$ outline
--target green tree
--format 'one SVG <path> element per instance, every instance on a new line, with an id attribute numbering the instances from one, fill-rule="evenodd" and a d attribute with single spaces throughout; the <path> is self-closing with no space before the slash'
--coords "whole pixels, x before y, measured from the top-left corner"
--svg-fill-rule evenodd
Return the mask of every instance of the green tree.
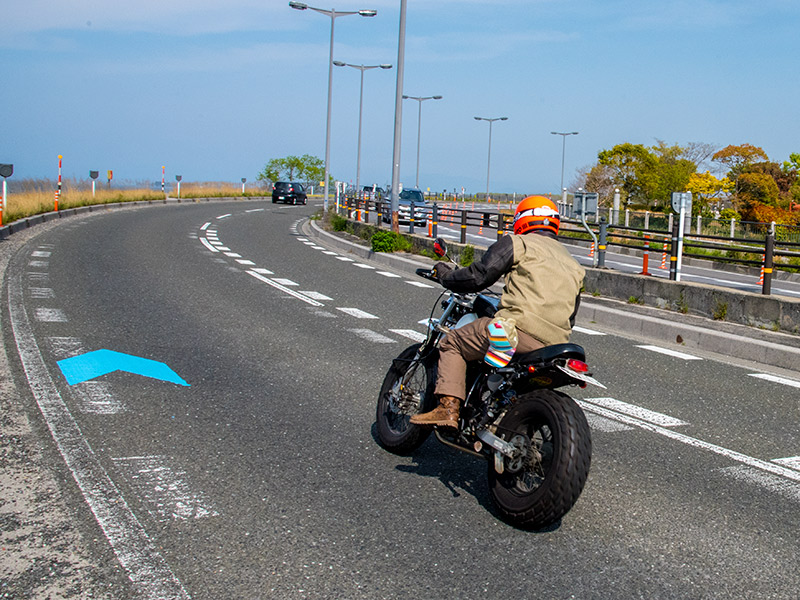
<path id="1" fill-rule="evenodd" d="M 771 207 L 778 207 L 779 189 L 774 179 L 769 174 L 745 172 L 738 177 L 738 190 L 735 201 L 739 212 L 745 220 L 757 220 L 755 212 L 759 205 L 765 205 Z"/>
<path id="2" fill-rule="evenodd" d="M 324 163 L 322 159 L 306 154 L 300 157 L 291 155 L 284 158 L 271 159 L 257 176 L 257 180 L 265 186 L 269 186 L 280 180 L 299 181 L 307 186 L 317 184 L 324 179 Z"/>
<path id="3" fill-rule="evenodd" d="M 647 204 L 647 200 L 643 175 L 653 170 L 656 163 L 656 158 L 646 147 L 640 144 L 623 143 L 615 146 L 610 150 L 603 150 L 598 153 L 598 164 L 608 168 L 613 182 L 621 189 L 622 193 L 631 203 Z"/>

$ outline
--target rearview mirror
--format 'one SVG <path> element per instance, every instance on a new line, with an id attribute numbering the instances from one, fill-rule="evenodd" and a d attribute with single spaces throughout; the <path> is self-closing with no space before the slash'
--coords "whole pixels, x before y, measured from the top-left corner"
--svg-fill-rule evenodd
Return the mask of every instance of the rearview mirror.
<path id="1" fill-rule="evenodd" d="M 433 245 L 434 253 L 439 257 L 445 257 L 447 253 L 447 249 L 445 241 L 441 238 L 436 238 Z"/>

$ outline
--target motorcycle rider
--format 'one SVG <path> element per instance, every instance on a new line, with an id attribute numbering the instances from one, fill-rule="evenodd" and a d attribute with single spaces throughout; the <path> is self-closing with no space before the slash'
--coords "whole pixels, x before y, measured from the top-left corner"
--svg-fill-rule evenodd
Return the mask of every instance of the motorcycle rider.
<path id="1" fill-rule="evenodd" d="M 585 271 L 557 239 L 560 218 L 556 205 L 544 196 L 529 196 L 521 201 L 516 209 L 513 224 L 514 236 L 505 236 L 490 246 L 481 259 L 468 267 L 455 269 L 442 261 L 435 265 L 435 276 L 445 288 L 458 293 L 480 292 L 505 275 L 505 283 L 496 316 L 515 323 L 518 340 L 516 351 L 522 353 L 568 341 L 577 311 Z M 466 395 L 466 363 L 483 359 L 489 346 L 489 317 L 482 317 L 462 327 L 450 331 L 441 344 L 435 393 L 440 403 L 433 411 L 412 416 L 410 422 L 415 425 L 458 428 L 460 406 Z"/>

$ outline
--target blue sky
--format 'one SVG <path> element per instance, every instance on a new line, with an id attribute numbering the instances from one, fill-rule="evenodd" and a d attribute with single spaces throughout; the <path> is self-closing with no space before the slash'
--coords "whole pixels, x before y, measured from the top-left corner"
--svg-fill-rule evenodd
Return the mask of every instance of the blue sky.
<path id="1" fill-rule="evenodd" d="M 415 96 L 443 95 L 443 100 L 422 103 L 420 187 L 438 191 L 464 187 L 469 192 L 486 191 L 488 124 L 473 117 L 509 117 L 492 127 L 491 186 L 492 192 L 557 192 L 560 184 L 562 139 L 550 131 L 579 131 L 566 139 L 566 184 L 573 182 L 576 169 L 596 163 L 597 153 L 620 143 L 707 143 L 719 146 L 748 143 L 762 147 L 772 159 L 781 162 L 800 149 L 800 80 L 795 71 L 800 48 L 800 3 L 795 0 L 502 0 L 407 0 L 404 94 Z M 0 28 L 2 111 L 0 162 L 15 163 L 14 178 L 57 176 L 57 156 L 62 153 L 64 177 L 87 178 L 89 170 L 114 170 L 115 180 L 160 181 L 162 164 L 170 182 L 180 173 L 185 181 L 252 181 L 269 159 L 294 154 L 324 155 L 330 18 L 316 12 L 291 10 L 287 0 L 178 0 L 114 3 L 95 0 L 28 0 L 5 5 Z M 400 0 L 344 0 L 317 7 L 338 10 L 377 9 L 376 18 L 352 16 L 336 18 L 334 59 L 353 64 L 397 63 Z M 365 72 L 361 183 L 390 183 L 396 68 Z M 334 69 L 331 172 L 337 179 L 355 182 L 360 73 L 355 68 Z M 404 101 L 401 179 L 406 187 L 415 183 L 418 102 Z"/>

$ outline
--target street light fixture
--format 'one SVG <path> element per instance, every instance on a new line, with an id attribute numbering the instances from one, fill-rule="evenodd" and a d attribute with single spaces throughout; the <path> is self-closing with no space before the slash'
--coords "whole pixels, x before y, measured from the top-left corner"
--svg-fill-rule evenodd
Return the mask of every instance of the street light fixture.
<path id="1" fill-rule="evenodd" d="M 290 1 L 289 6 L 294 9 L 301 10 L 305 10 L 309 9 L 327 16 L 331 18 L 331 26 L 329 60 L 327 108 L 326 129 L 326 142 L 324 168 L 324 184 L 323 209 L 327 213 L 329 202 L 329 179 L 331 124 L 332 94 L 333 55 L 334 43 L 334 24 L 337 17 L 353 15 L 357 14 L 363 17 L 373 17 L 377 14 L 377 10 L 365 9 L 354 11 L 337 11 L 334 9 L 329 10 L 313 7 L 301 2 Z"/>
<path id="2" fill-rule="evenodd" d="M 567 136 L 572 135 L 578 135 L 580 132 L 556 132 L 554 131 L 550 134 L 557 135 L 562 135 L 562 157 L 561 180 L 561 191 L 564 192 L 564 170 L 565 148 L 565 141 Z"/>
<path id="3" fill-rule="evenodd" d="M 419 108 L 418 115 L 418 125 L 417 148 L 416 174 L 415 187 L 419 189 L 419 176 L 420 154 L 421 122 L 421 110 L 422 102 L 426 100 L 437 100 L 442 99 L 442 95 L 438 95 L 426 97 L 415 97 L 406 95 L 402 95 L 402 99 L 410 99 L 418 101 Z"/>
<path id="4" fill-rule="evenodd" d="M 508 119 L 508 117 L 490 118 L 476 117 L 473 119 L 480 121 L 487 121 L 489 124 L 489 144 L 487 166 L 487 177 L 486 200 L 488 203 L 489 198 L 490 165 L 491 163 L 491 151 L 492 129 L 493 122 L 498 121 L 504 121 Z"/>
<path id="5" fill-rule="evenodd" d="M 338 67 L 350 67 L 360 70 L 360 93 L 359 114 L 358 137 L 357 160 L 356 187 L 357 193 L 360 193 L 360 172 L 361 150 L 362 119 L 363 107 L 364 71 L 377 68 L 386 69 L 392 69 L 392 64 L 368 65 L 358 65 L 350 64 L 339 61 L 333 61 L 333 64 Z"/>

